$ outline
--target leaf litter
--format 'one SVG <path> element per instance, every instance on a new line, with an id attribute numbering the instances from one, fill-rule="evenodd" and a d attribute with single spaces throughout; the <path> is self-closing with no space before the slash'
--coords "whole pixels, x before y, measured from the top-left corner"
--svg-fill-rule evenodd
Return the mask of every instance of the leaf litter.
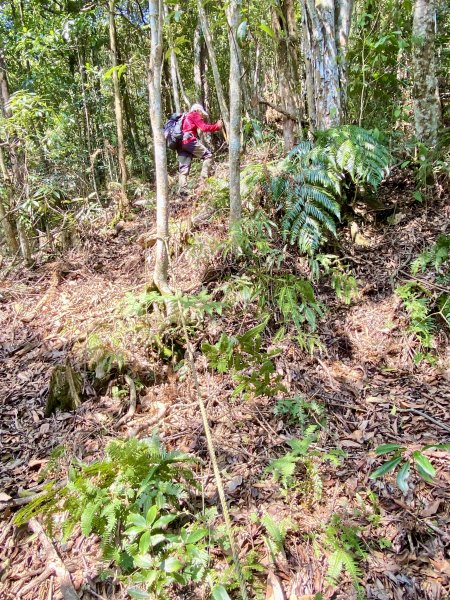
<path id="1" fill-rule="evenodd" d="M 363 292 L 348 308 L 338 305 L 325 287 L 319 296 L 331 307 L 318 332 L 326 350 L 319 360 L 301 352 L 293 343 L 283 341 L 283 352 L 274 360 L 289 394 L 322 402 L 328 417 L 313 448 L 323 451 L 339 448 L 345 455 L 338 467 L 325 460 L 317 462 L 323 489 L 319 497 L 306 485 L 307 471 L 298 469 L 299 484 L 285 497 L 279 484 L 264 472 L 270 461 L 286 452 L 288 439 L 302 437 L 301 429 L 274 412 L 274 400 L 264 397 L 246 401 L 230 398 L 233 385 L 230 375 L 209 372 L 199 354 L 197 364 L 232 517 L 235 522 L 242 561 L 249 550 L 255 549 L 267 574 L 259 580 L 268 600 L 313 598 L 321 591 L 324 599 L 356 599 L 353 583 L 345 573 L 338 585 L 326 579 L 330 550 L 323 541 L 325 526 L 337 513 L 346 525 L 357 528 L 367 552 L 361 579 L 367 598 L 374 600 L 445 599 L 450 595 L 449 528 L 450 471 L 447 452 L 438 450 L 427 451 L 437 472 L 431 485 L 413 476 L 407 496 L 395 486 L 393 476 L 371 481 L 368 476 L 380 462 L 372 451 L 382 443 L 396 442 L 411 448 L 449 441 L 449 435 L 438 423 L 449 424 L 450 377 L 448 364 L 412 366 L 413 340 L 404 333 L 405 317 L 393 292 L 407 263 L 431 242 L 449 221 L 449 208 L 442 203 L 429 207 L 408 206 L 407 194 L 396 189 L 394 180 L 379 190 L 406 215 L 394 230 L 384 223 L 372 223 L 371 246 L 354 247 L 343 231 L 340 242 Z M 105 228 L 86 232 L 82 248 L 70 252 L 61 263 L 13 271 L 0 281 L 0 392 L 2 400 L 0 485 L 2 514 L 0 533 L 0 593 L 4 599 L 34 600 L 39 590 L 29 585 L 45 571 L 46 555 L 39 541 L 24 528 L 17 529 L 11 524 L 15 506 L 26 494 L 39 492 L 52 466 L 53 457 L 61 448 L 62 465 L 68 465 L 71 456 L 88 461 L 97 457 L 111 438 L 150 435 L 156 430 L 167 445 L 196 454 L 207 466 L 200 475 L 207 505 L 217 505 L 217 492 L 208 463 L 206 442 L 190 379 L 179 375 L 149 352 L 147 340 L 120 330 L 115 318 L 126 292 L 142 290 L 150 279 L 153 252 L 141 248 L 136 239 L 150 229 L 151 215 L 143 212 L 114 235 Z M 81 598 L 122 598 L 125 590 L 111 580 L 101 581 L 97 539 L 82 537 L 80 531 L 65 544 L 55 544 Z M 85 346 L 91 337 L 106 340 L 113 329 L 128 370 L 141 382 L 135 415 L 116 432 L 115 424 L 127 410 L 127 388 L 120 369 L 112 371 L 106 385 L 95 385 Z M 83 404 L 74 412 L 58 412 L 47 418 L 43 415 L 51 372 L 69 356 L 83 377 Z M 200 255 L 194 260 L 180 248 L 173 264 L 180 287 L 196 291 L 204 281 L 212 290 L 217 273 L 226 268 L 215 256 Z M 284 560 L 270 567 L 260 525 L 254 523 L 254 515 L 289 519 L 295 524 L 285 537 Z M 224 229 L 213 222 L 202 225 L 197 235 L 208 241 L 225 235 Z M 234 333 L 237 324 L 223 320 L 214 326 L 209 323 L 201 335 L 205 340 L 223 330 Z M 42 582 L 39 593 L 62 597 L 53 577 Z M 446 333 L 438 332 L 441 350 L 449 347 Z M 189 215 L 189 207 L 179 205 L 177 218 Z M 122 395 L 113 394 L 113 385 L 125 391 Z M 39 311 L 33 315 L 34 308 L 44 299 Z M 253 314 L 245 325 L 255 324 Z"/>

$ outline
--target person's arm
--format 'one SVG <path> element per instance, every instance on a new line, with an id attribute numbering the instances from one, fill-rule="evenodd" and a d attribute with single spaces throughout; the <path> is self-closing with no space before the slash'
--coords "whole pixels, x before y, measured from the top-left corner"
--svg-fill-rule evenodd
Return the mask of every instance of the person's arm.
<path id="1" fill-rule="evenodd" d="M 220 130 L 222 126 L 220 121 L 214 124 L 210 124 L 205 122 L 200 114 L 196 113 L 195 112 L 195 116 L 193 120 L 197 128 L 204 132 L 214 132 Z"/>

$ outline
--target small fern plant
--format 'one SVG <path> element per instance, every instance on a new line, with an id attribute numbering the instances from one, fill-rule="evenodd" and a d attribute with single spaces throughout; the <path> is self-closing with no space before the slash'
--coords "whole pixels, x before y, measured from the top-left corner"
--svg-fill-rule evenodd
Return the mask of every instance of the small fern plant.
<path id="1" fill-rule="evenodd" d="M 48 529 L 53 530 L 53 519 L 56 514 L 64 514 L 63 537 L 67 540 L 76 525 L 80 524 L 82 533 L 87 536 L 94 532 L 100 537 L 103 556 L 121 563 L 123 558 L 122 549 L 116 542 L 122 533 L 123 526 L 133 514 L 147 515 L 150 508 L 154 506 L 161 512 L 172 516 L 178 514 L 184 498 L 195 485 L 193 472 L 187 464 L 192 464 L 193 458 L 181 452 L 167 452 L 157 438 L 142 440 L 132 438 L 126 441 L 114 440 L 107 445 L 105 459 L 88 464 L 78 464 L 70 467 L 67 484 L 59 489 L 54 483 L 47 484 L 45 491 L 17 513 L 14 520 L 17 526 L 42 513 Z"/>
<path id="2" fill-rule="evenodd" d="M 327 579 L 335 586 L 338 582 L 342 572 L 345 571 L 351 577 L 357 596 L 358 600 L 363 600 L 365 597 L 360 581 L 362 574 L 360 563 L 366 559 L 368 552 L 364 547 L 359 534 L 361 530 L 357 527 L 344 524 L 340 515 L 333 515 L 329 525 L 326 529 L 324 537 L 325 544 L 331 551 L 328 561 Z"/>
<path id="3" fill-rule="evenodd" d="M 216 345 L 203 342 L 201 348 L 211 367 L 221 373 L 231 372 L 233 380 L 238 384 L 233 392 L 233 396 L 242 394 L 244 398 L 264 396 L 272 396 L 281 391 L 285 391 L 285 387 L 281 383 L 281 378 L 276 372 L 275 365 L 271 359 L 279 354 L 279 350 L 263 351 L 262 346 L 262 339 L 261 335 L 266 325 L 265 321 L 244 333 L 235 337 L 222 334 Z"/>

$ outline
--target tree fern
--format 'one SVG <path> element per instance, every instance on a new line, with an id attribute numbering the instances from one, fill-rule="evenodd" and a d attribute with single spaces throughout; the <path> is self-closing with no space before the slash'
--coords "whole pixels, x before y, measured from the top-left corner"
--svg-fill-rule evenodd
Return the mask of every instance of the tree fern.
<path id="1" fill-rule="evenodd" d="M 342 200 L 344 183 L 348 179 L 357 185 L 366 185 L 376 188 L 387 174 L 390 161 L 389 151 L 376 134 L 353 125 L 349 125 L 329 129 L 318 133 L 314 144 L 308 141 L 303 141 L 280 162 L 270 165 L 256 165 L 243 174 L 244 193 L 251 194 L 254 189 L 264 189 L 278 210 L 282 211 L 282 228 L 285 239 L 299 246 L 300 250 L 310 254 L 317 250 L 327 234 L 336 235 L 336 224 L 340 218 L 340 204 Z"/>
<path id="2" fill-rule="evenodd" d="M 328 567 L 327 576 L 331 583 L 337 584 L 342 572 L 345 571 L 351 578 L 359 599 L 362 592 L 361 587 L 359 582 L 362 576 L 362 571 L 359 563 L 367 558 L 367 553 L 359 536 L 359 529 L 351 525 L 347 525 L 343 523 L 339 515 L 334 515 L 325 531 L 325 542 L 332 552 L 328 560 Z"/>

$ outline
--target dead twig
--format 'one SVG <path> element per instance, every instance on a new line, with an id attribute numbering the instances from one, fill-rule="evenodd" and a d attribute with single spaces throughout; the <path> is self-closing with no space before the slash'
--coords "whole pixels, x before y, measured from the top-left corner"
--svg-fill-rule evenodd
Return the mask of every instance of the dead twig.
<path id="1" fill-rule="evenodd" d="M 34 577 L 30 582 L 19 591 L 19 598 L 25 596 L 32 590 L 36 587 L 39 586 L 51 576 L 55 573 L 52 566 L 47 566 L 40 574 L 34 573 L 30 573 L 31 576 Z M 34 575 L 38 575 L 35 578 Z"/>
<path id="2" fill-rule="evenodd" d="M 64 600 L 79 600 L 79 597 L 72 582 L 70 574 L 57 552 L 53 544 L 46 534 L 42 527 L 36 519 L 32 518 L 29 522 L 28 526 L 37 536 L 42 546 L 47 554 L 48 559 L 50 563 L 46 571 L 47 577 L 53 573 L 58 578 L 60 585 L 60 589 L 63 596 Z"/>
<path id="3" fill-rule="evenodd" d="M 450 432 L 450 427 L 436 419 L 432 416 L 426 413 L 415 408 L 410 407 L 408 408 L 398 408 L 396 407 L 399 413 L 400 412 L 406 413 L 411 412 L 429 420 L 429 421 L 434 423 L 434 424 L 447 431 Z"/>

